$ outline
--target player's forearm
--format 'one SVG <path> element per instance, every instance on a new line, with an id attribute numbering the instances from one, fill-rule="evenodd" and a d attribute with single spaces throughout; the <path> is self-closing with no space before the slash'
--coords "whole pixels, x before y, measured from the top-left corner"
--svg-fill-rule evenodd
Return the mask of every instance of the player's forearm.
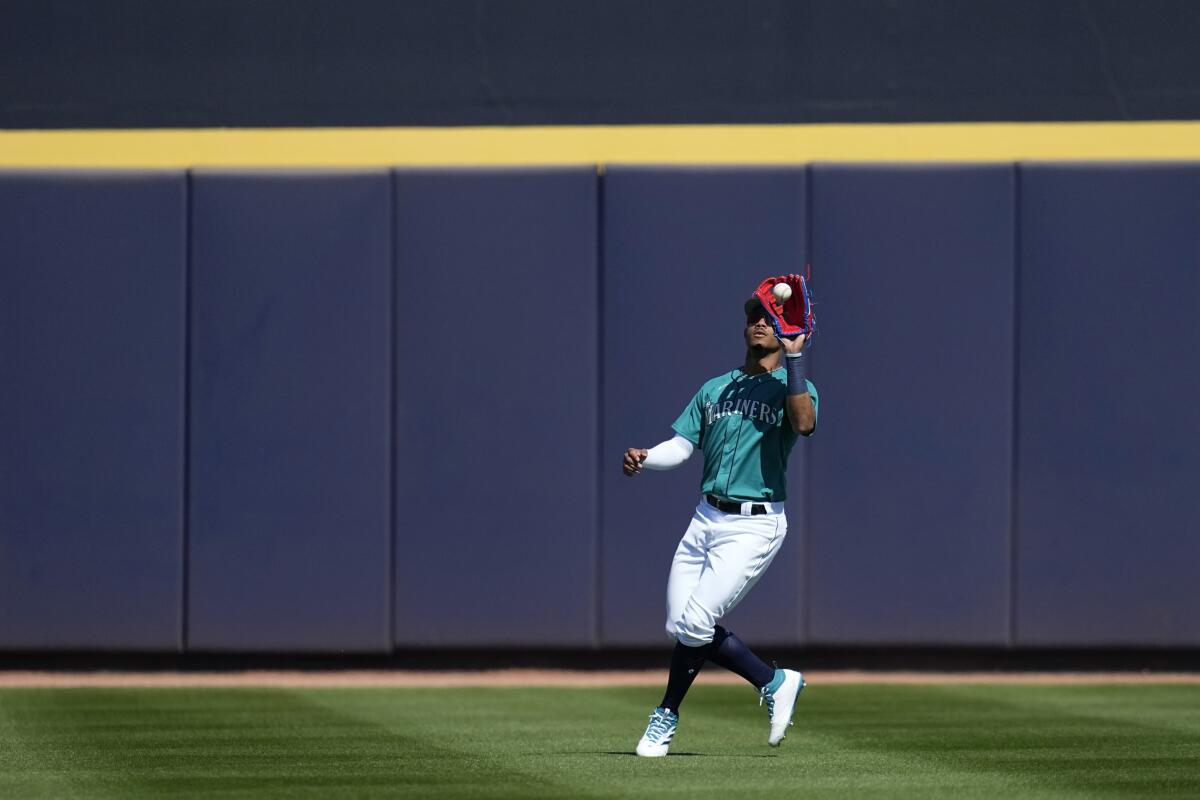
<path id="1" fill-rule="evenodd" d="M 677 435 L 670 440 L 661 443 L 650 449 L 642 464 L 646 468 L 660 471 L 673 469 L 686 461 L 694 450 L 693 444 L 682 436 Z"/>
<path id="2" fill-rule="evenodd" d="M 785 358 L 787 373 L 787 387 L 786 412 L 793 431 L 798 434 L 807 435 L 813 432 L 816 422 L 816 411 L 809 392 L 806 375 L 807 360 L 802 353 L 786 353 Z"/>

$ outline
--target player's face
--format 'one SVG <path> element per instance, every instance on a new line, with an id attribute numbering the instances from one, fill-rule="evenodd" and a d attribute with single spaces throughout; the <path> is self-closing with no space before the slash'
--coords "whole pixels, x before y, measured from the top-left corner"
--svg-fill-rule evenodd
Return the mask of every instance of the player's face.
<path id="1" fill-rule="evenodd" d="M 764 352 L 774 352 L 782 347 L 776 336 L 765 312 L 760 309 L 748 311 L 746 318 L 746 326 L 744 330 L 744 336 L 747 347 Z"/>

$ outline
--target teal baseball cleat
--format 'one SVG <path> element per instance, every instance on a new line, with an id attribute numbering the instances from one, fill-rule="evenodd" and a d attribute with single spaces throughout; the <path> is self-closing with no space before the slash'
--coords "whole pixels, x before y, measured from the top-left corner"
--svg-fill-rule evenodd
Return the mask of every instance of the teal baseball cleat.
<path id="1" fill-rule="evenodd" d="M 786 730 L 792 723 L 792 718 L 797 698 L 806 685 L 803 674 L 794 670 L 777 669 L 773 680 L 760 690 L 760 706 L 765 699 L 768 706 L 770 721 L 770 732 L 767 743 L 773 747 L 778 747 L 786 735 Z"/>
<path id="2" fill-rule="evenodd" d="M 657 707 L 650 717 L 650 721 L 636 748 L 636 755 L 644 757 L 662 757 L 667 755 L 670 742 L 676 731 L 678 720 L 678 715 L 665 708 Z"/>

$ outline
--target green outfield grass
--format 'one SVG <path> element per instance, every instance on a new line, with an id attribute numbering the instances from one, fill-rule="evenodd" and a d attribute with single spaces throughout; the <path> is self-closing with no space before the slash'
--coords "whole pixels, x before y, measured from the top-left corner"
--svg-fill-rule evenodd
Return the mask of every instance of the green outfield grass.
<path id="1" fill-rule="evenodd" d="M 749 688 L 698 685 L 686 701 L 678 734 L 667 759 L 637 759 L 631 752 L 659 692 L 651 688 L 538 689 L 0 689 L 0 797 L 330 797 L 644 797 L 648 798 L 1043 797 L 1200 796 L 1200 686 L 971 686 L 814 685 L 804 692 L 792 731 L 780 750 L 766 747 L 766 712 Z"/>

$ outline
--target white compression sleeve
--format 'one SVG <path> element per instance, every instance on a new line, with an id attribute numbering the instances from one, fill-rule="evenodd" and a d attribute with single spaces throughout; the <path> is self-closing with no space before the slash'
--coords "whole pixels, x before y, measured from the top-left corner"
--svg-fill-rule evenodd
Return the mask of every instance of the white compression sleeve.
<path id="1" fill-rule="evenodd" d="M 694 451 L 694 445 L 681 435 L 677 435 L 670 440 L 661 443 L 650 449 L 646 458 L 643 463 L 644 467 L 654 470 L 670 470 L 684 463 Z"/>

